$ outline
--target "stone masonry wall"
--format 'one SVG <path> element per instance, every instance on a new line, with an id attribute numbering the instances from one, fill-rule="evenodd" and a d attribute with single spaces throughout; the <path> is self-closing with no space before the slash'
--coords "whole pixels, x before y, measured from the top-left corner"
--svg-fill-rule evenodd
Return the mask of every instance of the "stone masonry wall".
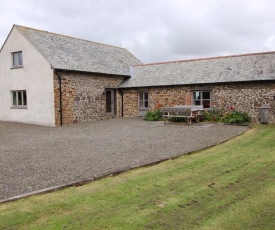
<path id="1" fill-rule="evenodd" d="M 190 94 L 191 96 L 189 89 L 186 87 L 180 86 L 176 86 L 178 87 L 160 87 L 156 88 L 138 89 L 125 89 L 123 90 L 124 94 L 124 116 L 138 116 L 138 93 L 141 92 L 148 92 L 149 94 L 149 108 L 150 110 L 154 110 L 160 107 L 166 106 L 183 105 L 189 104 L 191 103 Z"/>
<path id="2" fill-rule="evenodd" d="M 111 117 L 105 113 L 105 109 L 106 110 L 104 89 L 109 87 L 112 88 L 116 87 L 125 77 L 119 76 L 111 76 L 100 74 L 85 73 L 71 72 L 61 72 L 57 73 L 61 76 L 62 80 L 62 118 L 63 124 L 70 124 L 82 122 L 86 122 L 105 119 Z M 59 83 L 57 75 L 55 73 L 54 78 L 54 84 L 55 106 L 55 113 L 56 125 L 60 125 L 60 111 Z M 116 108 L 121 108 L 121 99 L 120 94 L 116 91 Z M 117 116 L 121 116 L 121 111 L 120 109 L 116 111 Z"/>
<path id="3" fill-rule="evenodd" d="M 76 95 L 76 89 L 75 87 L 71 87 L 71 80 L 66 77 L 62 77 L 62 120 L 63 124 L 72 124 L 73 122 L 73 113 L 74 99 Z M 57 75 L 54 75 L 54 96 L 55 116 L 55 123 L 56 125 L 60 125 L 60 92 L 59 83 Z"/>
<path id="4" fill-rule="evenodd" d="M 118 89 L 116 92 L 116 110 L 117 114 L 116 112 L 117 117 L 121 117 L 122 115 L 122 96 L 120 92 L 119 91 Z"/>
<path id="5" fill-rule="evenodd" d="M 135 90 L 131 89 L 133 90 L 123 90 L 123 115 L 126 117 L 131 117 L 138 116 L 138 94 L 137 90 Z"/>
<path id="6" fill-rule="evenodd" d="M 156 109 L 160 107 L 180 105 L 187 105 L 191 103 L 191 101 L 189 101 L 190 95 L 190 93 L 187 87 L 181 87 L 177 86 L 177 87 L 154 88 L 153 88 L 148 91 L 149 93 L 149 101 L 150 109 Z"/>
<path id="7" fill-rule="evenodd" d="M 212 99 L 212 107 L 213 105 L 220 109 L 227 109 L 232 105 L 236 110 L 243 111 L 247 112 L 252 118 L 253 122 L 260 122 L 260 110 L 262 106 L 269 106 L 269 123 L 275 123 L 275 82 L 270 82 L 254 83 L 250 83 L 241 83 L 221 84 L 213 86 Z"/>
<path id="8" fill-rule="evenodd" d="M 153 110 L 159 107 L 165 106 L 184 105 L 191 105 L 192 95 L 191 91 L 195 89 L 211 89 L 212 105 L 219 109 L 227 109 L 232 106 L 237 110 L 249 113 L 253 120 L 253 122 L 259 122 L 260 116 L 260 108 L 263 106 L 269 106 L 269 123 L 275 123 L 275 82 L 253 82 L 249 83 L 235 83 L 219 84 L 199 85 L 195 85 L 171 87 L 158 87 L 143 89 L 124 89 L 124 116 L 138 116 L 138 93 L 142 90 L 146 90 L 149 94 L 149 109 Z"/>

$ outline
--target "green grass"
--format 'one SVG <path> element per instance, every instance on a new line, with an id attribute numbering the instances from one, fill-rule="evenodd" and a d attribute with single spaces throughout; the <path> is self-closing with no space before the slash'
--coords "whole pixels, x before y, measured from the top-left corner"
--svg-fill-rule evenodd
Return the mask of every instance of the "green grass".
<path id="1" fill-rule="evenodd" d="M 115 177 L 111 177 L 80 187 L 70 188 L 47 194 L 34 196 L 13 202 L 0 205 L 0 229 L 274 229 L 275 223 L 275 188 L 274 184 L 275 174 L 274 156 L 275 152 L 275 125 L 257 126 L 243 134 L 221 145 L 181 157 L 177 159 L 164 162 L 158 165 L 130 171 Z"/>

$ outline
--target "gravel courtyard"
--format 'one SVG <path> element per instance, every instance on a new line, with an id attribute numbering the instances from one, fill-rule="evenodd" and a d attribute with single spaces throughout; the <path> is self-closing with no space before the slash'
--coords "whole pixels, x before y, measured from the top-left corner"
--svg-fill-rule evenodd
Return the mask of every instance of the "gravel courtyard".
<path id="1" fill-rule="evenodd" d="M 32 192 L 42 189 L 100 176 L 109 172 L 122 170 L 128 168 L 139 166 L 167 158 L 179 155 L 204 148 L 218 143 L 246 131 L 248 127 L 237 126 L 215 125 L 207 125 L 195 124 L 191 126 L 173 124 L 163 125 L 163 122 L 146 122 L 139 118 L 118 118 L 100 121 L 65 126 L 56 128 L 8 122 L 0 122 L 0 200 L 10 198 L 15 196 Z"/>

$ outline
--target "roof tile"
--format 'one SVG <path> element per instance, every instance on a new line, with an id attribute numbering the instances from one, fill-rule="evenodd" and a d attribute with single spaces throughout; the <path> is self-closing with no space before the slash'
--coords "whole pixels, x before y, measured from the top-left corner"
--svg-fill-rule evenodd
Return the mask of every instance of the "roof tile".
<path id="1" fill-rule="evenodd" d="M 15 25 L 16 28 L 27 38 L 55 69 L 59 69 L 79 71 L 90 72 L 94 72 L 110 74 L 125 75 L 129 76 L 130 74 L 129 65 L 136 65 L 142 63 L 127 50 L 123 48 L 103 44 L 75 38 L 34 29 Z"/>
<path id="2" fill-rule="evenodd" d="M 220 57 L 198 59 L 172 62 L 137 65 L 132 68 L 132 78 L 126 80 L 118 87 L 124 88 L 156 86 L 175 85 L 179 85 L 213 83 L 219 83 L 232 82 L 247 81 L 270 80 L 275 80 L 275 52 L 267 52 L 265 53 L 261 53 Z"/>

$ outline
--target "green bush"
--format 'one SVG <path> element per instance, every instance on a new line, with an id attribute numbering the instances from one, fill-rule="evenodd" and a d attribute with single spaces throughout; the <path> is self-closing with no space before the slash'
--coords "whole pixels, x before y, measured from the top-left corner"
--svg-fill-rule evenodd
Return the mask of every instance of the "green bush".
<path id="1" fill-rule="evenodd" d="M 146 112 L 145 116 L 145 120 L 148 121 L 158 121 L 162 119 L 162 114 L 160 110 L 161 109 L 156 109 L 158 110 L 150 111 Z"/>
<path id="2" fill-rule="evenodd" d="M 214 122 L 220 122 L 223 116 L 224 112 L 219 110 L 217 110 L 214 108 L 211 110 L 207 111 L 205 110 L 203 114 L 204 116 L 204 120 Z"/>
<path id="3" fill-rule="evenodd" d="M 230 106 L 227 111 L 225 110 L 218 110 L 213 107 L 212 110 L 208 111 L 204 111 L 204 119 L 207 121 L 217 122 L 221 122 L 231 124 L 238 124 L 247 123 L 251 122 L 251 117 L 245 112 L 236 111 L 233 106 Z"/>
<path id="4" fill-rule="evenodd" d="M 247 123 L 251 121 L 251 117 L 245 112 L 234 111 L 227 113 L 222 117 L 221 121 L 225 123 L 236 124 Z"/>

